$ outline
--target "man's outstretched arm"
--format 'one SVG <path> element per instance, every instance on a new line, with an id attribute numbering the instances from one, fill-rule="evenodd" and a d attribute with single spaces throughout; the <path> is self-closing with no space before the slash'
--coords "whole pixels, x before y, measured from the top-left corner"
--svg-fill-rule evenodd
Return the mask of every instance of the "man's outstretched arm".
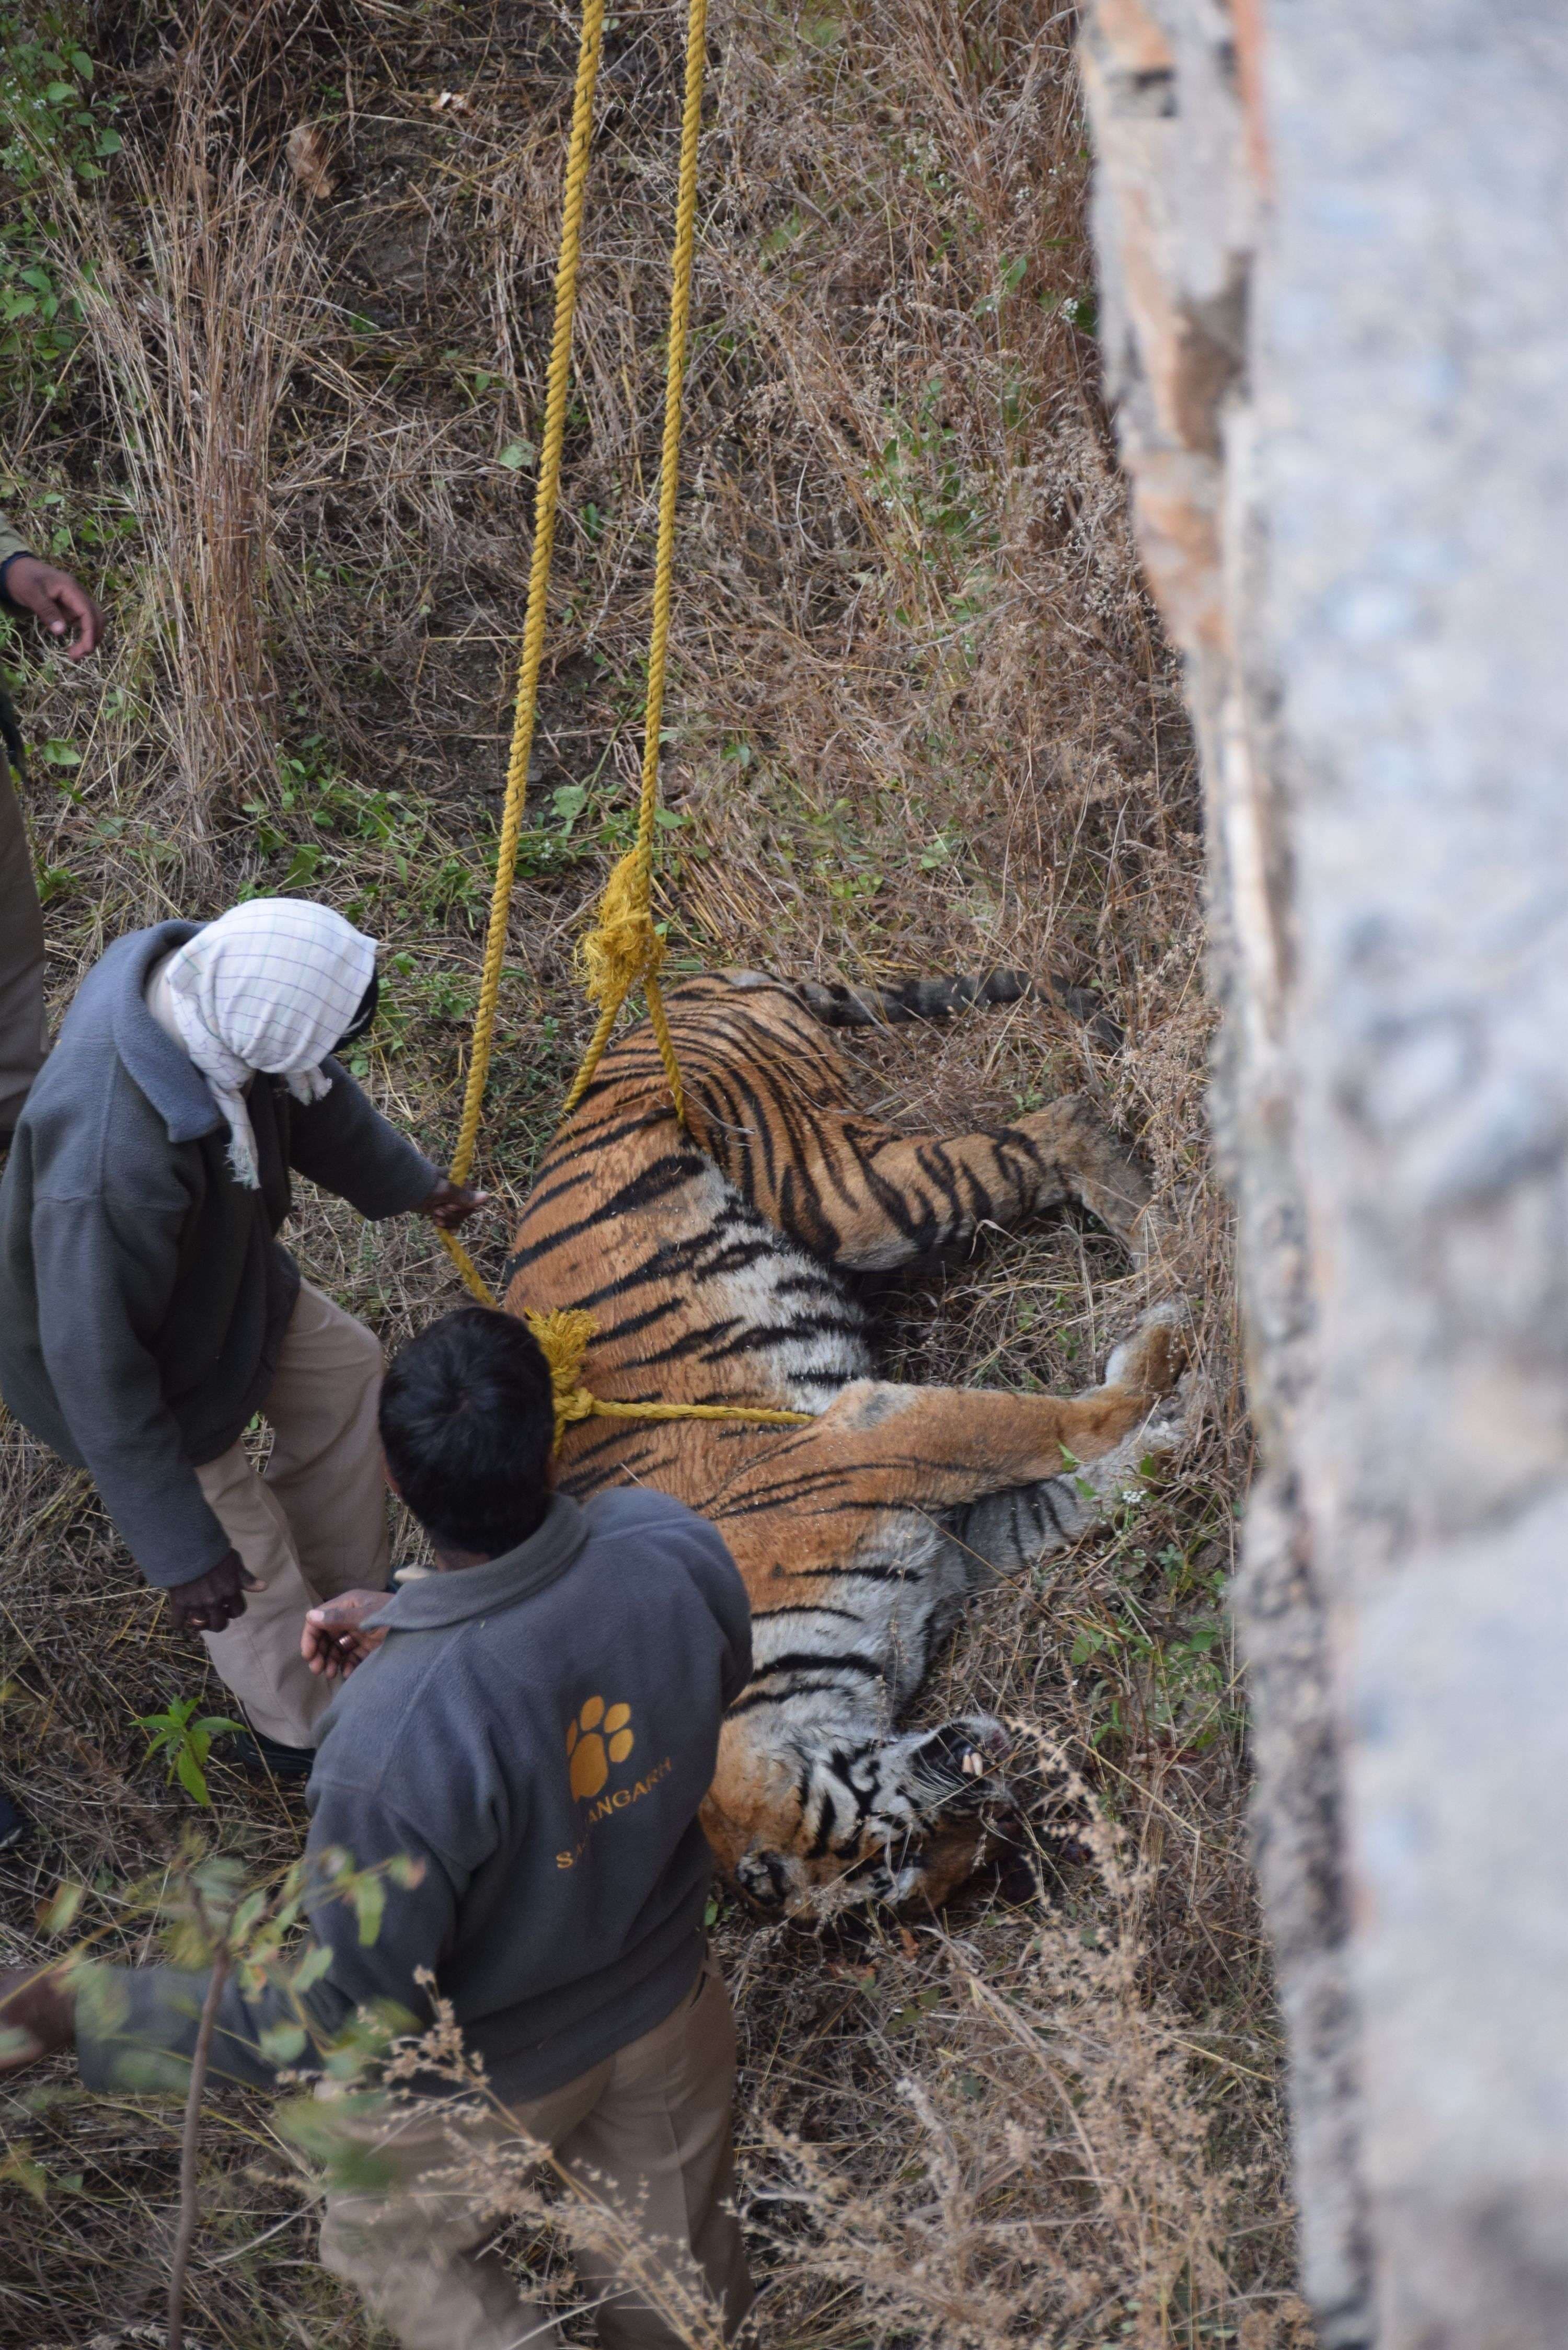
<path id="1" fill-rule="evenodd" d="M 0 516 L 0 599 L 14 611 L 28 613 L 59 643 L 72 660 L 80 660 L 96 650 L 105 631 L 105 617 L 94 599 L 72 576 L 32 554 L 18 536 Z"/>
<path id="2" fill-rule="evenodd" d="M 317 2051 L 338 2036 L 359 2011 L 367 2008 L 417 2030 L 429 2014 L 428 2000 L 417 1976 L 436 1967 L 449 1942 L 461 1890 L 449 1863 L 424 1846 L 405 1823 L 351 1791 L 327 1788 L 312 1824 L 306 1856 L 319 1866 L 329 1850 L 347 1851 L 356 1869 L 369 1871 L 398 1856 L 416 1863 L 419 1880 L 409 1887 L 388 1881 L 380 1929 L 365 1943 L 356 1906 L 337 1895 L 323 1867 L 307 1902 L 312 1941 L 329 1954 L 326 1971 L 301 1995 L 276 1982 L 249 1996 L 235 1975 L 228 1977 L 219 2003 L 210 2064 L 212 2078 L 271 2087 L 279 2069 L 317 2070 Z M 211 1975 L 176 1968 L 91 1966 L 71 1974 L 64 1969 L 0 1970 L 0 2074 L 75 2044 L 84 2085 L 98 2092 L 182 2092 Z M 303 2023 L 309 2043 L 302 2054 L 266 2054 L 274 2031 Z"/>

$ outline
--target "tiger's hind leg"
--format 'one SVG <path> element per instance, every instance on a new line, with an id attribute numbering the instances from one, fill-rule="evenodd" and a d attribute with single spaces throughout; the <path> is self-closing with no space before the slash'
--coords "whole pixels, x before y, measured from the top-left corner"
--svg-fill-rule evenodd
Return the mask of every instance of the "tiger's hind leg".
<path id="1" fill-rule="evenodd" d="M 1123 1500 L 1135 1496 L 1144 1465 L 1174 1451 L 1185 1433 L 1184 1421 L 1171 1397 L 1108 1453 L 1081 1461 L 1067 1473 L 984 1495 L 950 1513 L 947 1523 L 964 1557 L 971 1586 L 1027 1571 L 1054 1552 L 1066 1547 L 1104 1518 Z M 1106 1385 L 1116 1385 L 1123 1379 L 1127 1349 L 1116 1349 L 1106 1367 Z"/>
<path id="2" fill-rule="evenodd" d="M 856 1109 L 844 1058 L 791 991 L 758 981 L 753 993 L 732 986 L 729 1001 L 670 999 L 687 1080 L 687 1122 L 692 1137 L 756 1210 L 818 1257 L 848 1270 L 883 1270 L 968 1239 L 982 1222 L 1008 1228 L 1066 1201 L 1083 1204 L 1136 1254 L 1141 1251 L 1151 1191 L 1141 1163 L 1083 1097 L 1069 1096 L 1002 1128 L 955 1135 L 904 1133 Z"/>
<path id="3" fill-rule="evenodd" d="M 1140 1162 L 1083 1097 L 1071 1095 L 1002 1128 L 956 1135 L 905 1135 L 852 1111 L 814 1103 L 793 1123 L 791 1152 L 752 1170 L 755 1205 L 810 1251 L 849 1271 L 883 1270 L 968 1240 L 982 1223 L 1011 1228 L 1069 1201 L 1085 1206 L 1137 1256 L 1151 1194 Z"/>
<path id="4" fill-rule="evenodd" d="M 900 1736 L 896 1722 L 918 1690 L 972 1577 L 965 1551 L 950 1532 L 953 1514 L 988 1495 L 1057 1482 L 1064 1511 L 1083 1502 L 1075 1482 L 1094 1462 L 1131 1473 L 1127 1451 L 1181 1371 L 1185 1347 L 1178 1315 L 1168 1309 L 1149 1317 L 1115 1360 L 1116 1380 L 1068 1399 L 855 1382 L 814 1426 L 755 1455 L 708 1504 L 743 1573 L 753 1601 L 754 1675 L 727 1720 L 704 1822 L 723 1867 L 755 1897 L 775 1906 L 868 1866 L 893 1898 L 938 1899 L 980 1853 L 999 1788 L 991 1773 L 1005 1743 L 997 1723 L 979 1715 Z"/>

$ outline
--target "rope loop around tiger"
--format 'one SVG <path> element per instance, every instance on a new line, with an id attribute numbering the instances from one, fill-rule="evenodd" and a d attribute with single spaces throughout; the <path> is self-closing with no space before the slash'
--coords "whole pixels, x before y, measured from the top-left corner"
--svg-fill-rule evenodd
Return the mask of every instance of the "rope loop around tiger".
<path id="1" fill-rule="evenodd" d="M 547 1314 L 527 1311 L 523 1318 L 540 1347 L 551 1374 L 556 1419 L 555 1440 L 557 1450 L 566 1428 L 592 1417 L 648 1420 L 670 1420 L 698 1418 L 784 1426 L 807 1424 L 817 1415 L 804 1411 L 742 1406 L 623 1402 L 599 1398 L 581 1384 L 582 1365 L 588 1347 L 599 1328 L 595 1317 L 583 1309 L 558 1309 Z"/>

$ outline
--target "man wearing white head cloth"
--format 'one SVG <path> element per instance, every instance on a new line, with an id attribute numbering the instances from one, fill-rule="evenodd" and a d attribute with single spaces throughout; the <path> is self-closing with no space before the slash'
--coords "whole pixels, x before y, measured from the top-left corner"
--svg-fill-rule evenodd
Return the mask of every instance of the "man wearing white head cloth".
<path id="1" fill-rule="evenodd" d="M 0 1388 L 15 1416 L 69 1461 L 90 1470 L 114 1523 L 151 1583 L 167 1591 L 176 1624 L 199 1630 L 272 1768 L 306 1770 L 331 1683 L 310 1673 L 300 1652 L 306 1610 L 342 1590 L 388 1582 L 387 1527 L 376 1413 L 383 1359 L 372 1333 L 306 1283 L 275 1236 L 288 1213 L 294 1172 L 345 1198 L 371 1220 L 418 1210 L 452 1229 L 478 1204 L 384 1120 L 332 1054 L 370 1024 L 376 1000 L 375 944 L 332 910 L 296 899 L 255 899 L 203 926 L 171 920 L 118 941 L 83 983 L 22 1112 L 0 1193 Z M 272 1428 L 272 1455 L 258 1477 L 241 1440 L 258 1411 Z"/>

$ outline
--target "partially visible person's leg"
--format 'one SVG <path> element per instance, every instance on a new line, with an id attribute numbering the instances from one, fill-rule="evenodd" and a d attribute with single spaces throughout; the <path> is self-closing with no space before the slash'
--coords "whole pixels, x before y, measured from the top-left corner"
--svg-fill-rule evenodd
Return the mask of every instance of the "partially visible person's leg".
<path id="1" fill-rule="evenodd" d="M 352 1588 L 384 1588 L 389 1576 L 386 1492 L 376 1414 L 384 1366 L 381 1347 L 369 1329 L 307 1284 L 302 1285 L 264 1411 L 275 1437 L 265 1480 L 292 1529 L 296 1557 L 311 1592 L 323 1600 Z"/>
<path id="2" fill-rule="evenodd" d="M 46 1035 L 44 996 L 45 938 L 30 847 L 5 754 L 0 751 L 0 1145 L 8 1141 L 44 1057 Z"/>
<path id="3" fill-rule="evenodd" d="M 44 991 L 45 940 L 30 847 L 5 752 L 0 749 L 0 1152 L 9 1144 L 31 1085 L 44 1058 L 46 1037 Z M 0 1853 L 18 1844 L 29 1831 L 27 1818 L 0 1791 Z"/>
<path id="4" fill-rule="evenodd" d="M 523 2143 L 555 2148 L 558 2164 L 578 2181 L 583 2203 L 606 2211 L 603 2230 L 571 2227 L 576 2269 L 596 2299 L 598 2338 L 605 2350 L 678 2350 L 698 2335 L 683 2322 L 720 2313 L 726 2339 L 739 2329 L 753 2297 L 739 2226 L 727 2203 L 734 2189 L 731 2130 L 736 2041 L 728 1995 L 716 1973 L 706 1970 L 697 1988 L 662 2024 L 560 2090 L 455 2130 L 416 2107 L 382 2130 L 360 2118 L 345 2120 L 345 2133 L 391 2174 L 376 2192 L 328 2193 L 321 2236 L 322 2264 L 354 2285 L 404 2350 L 560 2350 L 561 2337 L 545 2310 L 523 2297 L 503 2260 L 477 2250 L 493 2224 L 485 2213 L 487 2171 L 504 2147 L 514 2161 Z M 462 2179 L 462 2146 L 476 2156 L 472 2181 Z"/>
<path id="5" fill-rule="evenodd" d="M 245 1612 L 220 1632 L 202 1635 L 215 1670 L 257 1734 L 296 1750 L 315 1746 L 317 1722 L 340 1685 L 311 1673 L 299 1651 L 305 1614 L 318 1597 L 301 1572 L 291 1521 L 239 1443 L 196 1471 L 203 1493 L 259 1588 L 245 1592 Z"/>
<path id="6" fill-rule="evenodd" d="M 672 2350 L 691 2337 L 679 2324 L 683 2311 L 717 2306 L 726 2339 L 733 2337 L 752 2303 L 753 2291 L 741 2231 L 733 2212 L 732 2107 L 736 2050 L 734 2022 L 726 1988 L 710 1963 L 693 1993 L 663 2023 L 611 2058 L 609 2083 L 576 2128 L 556 2141 L 558 2158 L 592 2197 L 607 2201 L 625 2219 L 602 2251 L 576 2247 L 574 2259 L 584 2282 L 602 2295 L 596 2321 L 603 2350 Z M 517 2115 L 526 2127 L 528 2107 Z"/>
<path id="7" fill-rule="evenodd" d="M 585 2109 L 602 2095 L 611 2069 L 607 2063 L 524 2109 L 527 2120 L 497 2115 L 455 2131 L 414 2108 L 384 2132 L 362 2121 L 347 2124 L 348 2134 L 392 2175 L 386 2189 L 370 2192 L 328 2192 L 320 2235 L 322 2265 L 354 2286 L 404 2350 L 564 2350 L 563 2338 L 543 2306 L 523 2296 L 506 2264 L 493 2252 L 475 2251 L 496 2224 L 484 2209 L 484 2162 L 524 2130 L 528 2138 L 544 2147 L 576 2126 Z M 477 2184 L 467 2188 L 460 2177 L 464 2146 L 476 2157 Z"/>
<path id="8" fill-rule="evenodd" d="M 220 1633 L 202 1636 L 216 1669 L 257 1734 L 297 1750 L 314 1746 L 317 1721 L 337 1690 L 335 1681 L 311 1674 L 299 1651 L 305 1615 L 317 1602 L 353 1587 L 385 1588 L 389 1567 L 384 1479 L 375 1416 L 384 1361 L 373 1334 L 319 1293 L 303 1284 L 263 1409 L 275 1438 L 265 1471 L 258 1477 L 241 1442 L 197 1471 L 205 1496 L 260 1589 L 247 1593 L 245 1613 Z"/>

